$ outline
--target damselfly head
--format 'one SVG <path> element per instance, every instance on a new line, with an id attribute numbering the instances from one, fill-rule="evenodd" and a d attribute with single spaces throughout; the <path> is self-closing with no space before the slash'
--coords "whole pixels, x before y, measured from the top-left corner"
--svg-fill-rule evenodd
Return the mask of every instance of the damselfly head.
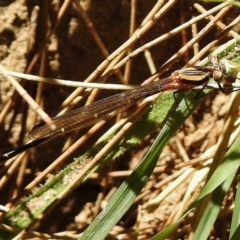
<path id="1" fill-rule="evenodd" d="M 213 68 L 213 78 L 217 81 L 219 80 L 224 76 L 222 75 L 233 76 L 227 73 L 231 72 L 240 72 L 240 64 L 226 59 L 221 59 L 221 62 L 219 59 L 217 55 L 217 54 L 213 53 L 215 54 L 210 54 L 208 57 L 212 64 Z M 235 78 L 238 79 L 240 78 Z"/>
<path id="2" fill-rule="evenodd" d="M 215 81 L 218 81 L 222 79 L 224 72 L 222 69 L 216 68 L 218 69 L 214 69 L 213 72 L 213 77 Z"/>
<path id="3" fill-rule="evenodd" d="M 224 63 L 220 61 L 217 55 L 218 54 L 213 53 L 208 56 L 209 59 L 212 64 L 213 71 L 212 74 L 215 81 L 217 81 L 221 80 L 226 71 L 226 69 Z"/>

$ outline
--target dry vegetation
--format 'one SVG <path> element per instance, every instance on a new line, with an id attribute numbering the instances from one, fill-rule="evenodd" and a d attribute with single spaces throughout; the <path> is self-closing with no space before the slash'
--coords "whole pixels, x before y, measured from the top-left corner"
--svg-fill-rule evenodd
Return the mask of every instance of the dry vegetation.
<path id="1" fill-rule="evenodd" d="M 146 46 L 143 52 L 131 54 L 131 61 L 127 61 L 104 81 L 108 83 L 140 84 L 158 69 L 163 77 L 168 76 L 172 71 L 187 65 L 194 65 L 196 61 L 205 57 L 216 48 L 237 36 L 238 26 L 225 35 L 220 33 L 239 16 L 240 10 L 235 6 L 230 6 L 218 11 L 194 24 L 189 23 L 187 27 L 182 29 L 183 24 L 219 5 L 210 3 L 202 5 L 196 4 L 192 1 L 179 0 L 175 1 L 110 0 L 99 1 L 95 0 L 74 1 L 68 0 L 36 1 L 10 0 L 0 2 L 0 54 L 1 64 L 8 70 L 41 76 L 78 81 L 87 80 L 97 82 L 101 73 L 110 70 L 122 59 L 142 46 Z M 194 112 L 183 124 L 165 148 L 151 177 L 130 209 L 113 228 L 106 239 L 148 239 L 176 221 L 188 208 L 198 195 L 205 182 L 211 162 L 216 150 L 215 146 L 222 135 L 226 115 L 230 107 L 232 95 L 216 91 L 206 97 Z M 54 208 L 48 207 L 27 231 L 32 236 L 38 232 L 45 235 L 39 235 L 36 239 L 49 239 L 52 234 L 63 232 L 61 239 L 73 239 L 83 232 L 102 210 L 116 190 L 137 165 L 149 148 L 160 130 L 157 126 L 155 131 L 145 137 L 127 151 L 123 150 L 121 156 L 102 167 L 96 173 L 92 173 L 84 183 L 62 194 L 60 200 L 53 202 Z M 49 180 L 75 158 L 91 148 L 100 136 L 108 130 L 115 122 L 137 110 L 137 106 L 95 129 L 85 129 L 61 136 L 20 155 L 14 163 L 7 162 L 6 167 L 1 165 L 0 194 L 0 204 L 12 208 L 23 196 L 27 196 L 38 186 Z M 8 79 L 0 77 L 0 152 L 5 153 L 25 144 L 28 140 L 28 131 L 41 119 L 16 91 Z M 18 79 L 22 86 L 50 116 L 54 116 L 64 109 L 82 106 L 115 93 L 108 90 L 81 90 L 71 103 L 66 101 L 74 89 L 70 87 L 28 81 Z M 228 239 L 236 179 L 222 204 L 222 209 L 208 239 Z M 191 212 L 169 239 L 190 239 L 193 230 L 191 226 L 196 216 Z M 73 145 L 81 137 L 79 146 L 53 166 L 54 160 Z M 64 180 L 70 183 L 79 176 L 80 167 Z M 105 69 L 101 64 L 107 57 L 111 65 Z M 28 239 L 22 231 L 15 239 Z M 165 35 L 178 28 L 179 32 L 171 36 Z M 49 193 L 40 199 L 47 199 L 53 197 Z M 125 42 L 126 49 L 123 53 L 120 48 Z M 156 4 L 155 15 L 149 15 Z M 156 45 L 150 42 L 162 37 Z M 30 205 L 37 205 L 40 203 L 31 201 Z M 232 131 L 240 124 L 238 120 Z M 144 20 L 148 14 L 149 20 Z M 219 19 L 213 19 L 216 14 Z M 137 28 L 139 33 L 133 33 Z M 239 113 L 237 108 L 235 118 Z M 173 60 L 166 62 L 173 56 Z M 126 131 L 120 138 L 124 138 Z"/>

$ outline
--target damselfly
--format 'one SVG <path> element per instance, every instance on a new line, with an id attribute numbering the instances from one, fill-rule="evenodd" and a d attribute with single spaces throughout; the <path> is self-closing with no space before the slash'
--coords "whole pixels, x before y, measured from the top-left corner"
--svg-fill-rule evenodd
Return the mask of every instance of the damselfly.
<path id="1" fill-rule="evenodd" d="M 29 138 L 34 140 L 15 150 L 5 154 L 0 157 L 0 161 L 4 162 L 5 161 L 32 147 L 34 147 L 48 140 L 69 132 L 91 126 L 101 121 L 105 121 L 109 119 L 145 98 L 152 95 L 170 90 L 175 90 L 177 91 L 185 89 L 191 89 L 197 86 L 205 86 L 212 77 L 218 84 L 220 90 L 224 92 L 224 90 L 219 83 L 226 71 L 224 63 L 220 62 L 216 55 L 211 55 L 210 58 L 212 65 L 207 67 L 194 66 L 180 70 L 174 71 L 171 76 L 160 80 L 154 81 L 150 83 L 125 92 L 114 95 L 91 104 L 68 112 L 62 115 L 52 118 L 54 126 L 54 128 L 50 128 L 46 123 L 39 123 L 29 131 Z"/>

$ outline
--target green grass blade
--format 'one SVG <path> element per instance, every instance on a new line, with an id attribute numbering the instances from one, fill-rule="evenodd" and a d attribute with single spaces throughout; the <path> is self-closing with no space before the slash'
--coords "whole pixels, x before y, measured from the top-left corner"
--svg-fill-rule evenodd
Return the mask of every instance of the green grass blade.
<path id="1" fill-rule="evenodd" d="M 240 228 L 240 182 L 238 182 L 237 191 L 236 190 L 235 204 L 233 212 L 232 220 L 231 224 L 230 235 L 230 239 L 234 239 L 235 234 L 238 232 L 239 232 L 238 235 L 238 239 L 240 238 L 240 234 L 239 230 L 240 232 L 239 226 Z"/>
<path id="2" fill-rule="evenodd" d="M 171 230 L 172 232 L 190 211 L 191 212 L 197 205 L 201 199 L 211 192 L 214 191 L 211 199 L 208 204 L 195 232 L 194 233 L 193 239 L 207 239 L 214 223 L 218 215 L 221 208 L 221 204 L 226 194 L 229 189 L 237 171 L 236 162 L 240 163 L 239 157 L 240 155 L 240 135 L 238 137 L 232 146 L 227 153 L 225 157 L 221 166 L 214 172 L 213 176 L 202 190 L 197 199 L 184 215 L 175 223 L 170 226 L 162 231 L 152 239 L 162 240 L 163 239 L 171 234 Z M 222 175 L 218 177 L 219 173 L 224 166 L 228 166 L 225 172 L 228 175 L 224 176 Z M 239 216 L 236 212 L 236 225 L 239 221 Z M 211 179 L 216 179 L 217 183 L 216 183 Z M 227 164 L 223 162 L 229 163 Z"/>
<path id="3" fill-rule="evenodd" d="M 235 168 L 235 171 L 231 173 L 227 179 L 214 191 L 213 195 L 206 208 L 201 218 L 201 220 L 198 224 L 196 231 L 194 233 L 194 240 L 203 240 L 208 239 L 209 234 L 218 216 L 219 212 L 221 209 L 222 203 L 230 187 L 235 176 L 237 170 Z"/>
<path id="4" fill-rule="evenodd" d="M 223 161 L 216 170 L 201 192 L 196 200 L 196 202 L 200 200 L 210 193 L 212 192 L 222 183 L 233 174 L 235 174 L 237 169 L 240 165 L 240 157 L 239 159 L 240 153 L 240 136 L 239 136 L 234 143 L 226 155 Z"/>
<path id="5" fill-rule="evenodd" d="M 238 226 L 232 237 L 231 236 L 230 240 L 239 240 L 240 238 L 240 225 L 238 225 Z"/>

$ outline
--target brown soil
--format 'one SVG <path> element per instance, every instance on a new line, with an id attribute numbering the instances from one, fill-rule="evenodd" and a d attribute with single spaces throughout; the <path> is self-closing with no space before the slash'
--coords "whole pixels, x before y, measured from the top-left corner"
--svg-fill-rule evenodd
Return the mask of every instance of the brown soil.
<path id="1" fill-rule="evenodd" d="M 93 25 L 86 25 L 74 6 L 70 4 L 63 14 L 61 20 L 57 23 L 57 15 L 64 1 L 57 0 L 51 1 L 26 1 L 20 0 L 12 1 L 0 1 L 0 54 L 1 64 L 8 70 L 55 78 L 68 79 L 74 81 L 84 81 L 101 63 L 105 58 L 93 38 L 91 31 L 94 27 L 110 54 L 129 38 L 129 31 L 131 7 L 131 2 L 126 0 L 118 1 L 107 0 L 101 1 L 83 1 L 82 6 Z M 138 239 L 146 239 L 152 236 L 168 225 L 167 220 L 172 217 L 172 213 L 181 199 L 188 183 L 188 180 L 174 193 L 170 195 L 152 215 L 142 215 L 140 206 L 144 206 L 149 199 L 163 190 L 167 185 L 155 186 L 176 171 L 172 168 L 183 161 L 185 153 L 189 159 L 197 158 L 218 141 L 224 121 L 224 117 L 229 107 L 228 103 L 231 96 L 222 94 L 210 94 L 181 128 L 165 149 L 158 167 L 151 180 L 142 195 L 109 235 L 109 239 L 116 239 L 121 236 L 125 239 L 132 239 L 135 230 L 139 225 L 141 233 Z M 148 149 L 157 133 L 153 133 L 118 159 L 100 171 L 99 175 L 93 175 L 87 182 L 75 189 L 35 225 L 34 230 L 49 234 L 65 231 L 74 231 L 79 234 L 89 225 L 107 200 L 108 194 L 122 183 L 125 177 L 108 179 L 103 176 L 108 171 L 122 171 L 133 169 Z M 28 141 L 28 132 L 40 119 L 36 117 L 34 112 L 6 79 L 1 76 L 0 81 L 0 107 L 2 114 L 8 103 L 9 107 L 2 120 L 0 114 L 0 153 L 4 153 L 15 149 Z M 20 194 L 24 187 L 43 171 L 59 154 L 70 134 L 55 139 L 30 151 L 28 162 L 26 166 L 21 166 L 7 181 L 1 188 L 0 203 L 4 205 Z M 135 49 L 180 25 L 187 21 L 197 14 L 190 2 L 180 0 L 134 45 Z M 74 89 L 68 87 L 46 84 L 40 86 L 34 82 L 22 80 L 18 81 L 33 98 L 38 98 L 38 103 L 50 116 L 54 116 L 60 112 L 62 103 Z M 149 49 L 157 69 L 193 37 L 189 28 Z M 140 84 L 151 75 L 143 53 L 133 58 L 129 84 Z M 138 26 L 157 1 L 137 1 L 136 27 Z M 169 75 L 173 70 L 181 68 L 194 55 L 191 47 L 162 76 Z M 91 147 L 100 136 L 114 121 L 110 122 L 103 129 L 87 142 L 70 157 L 69 161 Z M 199 42 L 199 50 L 216 38 L 220 30 L 215 28 L 210 32 Z M 230 23 L 239 13 L 239 9 L 234 8 L 221 20 L 226 24 Z M 97 95 L 96 100 L 113 94 L 112 91 L 103 90 Z M 112 75 L 106 82 L 113 83 L 121 83 L 117 75 Z M 221 239 L 221 232 L 213 231 L 211 239 Z M 198 24 L 199 29 L 208 24 L 206 19 Z M 186 239 L 183 232 L 175 239 Z M 36 96 L 40 87 L 42 88 L 41 97 Z M 41 52 L 39 59 L 33 63 L 33 59 Z M 225 37 L 221 43 L 228 41 L 232 37 Z M 87 130 L 83 130 L 76 136 L 82 136 Z M 210 9 L 215 5 L 207 4 L 205 8 Z M 46 40 L 46 36 L 51 29 L 50 37 Z M 224 223 L 228 216 L 221 218 Z M 119 70 L 124 74 L 124 67 Z M 96 212 L 96 204 L 100 205 Z M 75 107 L 85 104 L 82 102 Z M 180 151 L 182 146 L 184 153 Z"/>

